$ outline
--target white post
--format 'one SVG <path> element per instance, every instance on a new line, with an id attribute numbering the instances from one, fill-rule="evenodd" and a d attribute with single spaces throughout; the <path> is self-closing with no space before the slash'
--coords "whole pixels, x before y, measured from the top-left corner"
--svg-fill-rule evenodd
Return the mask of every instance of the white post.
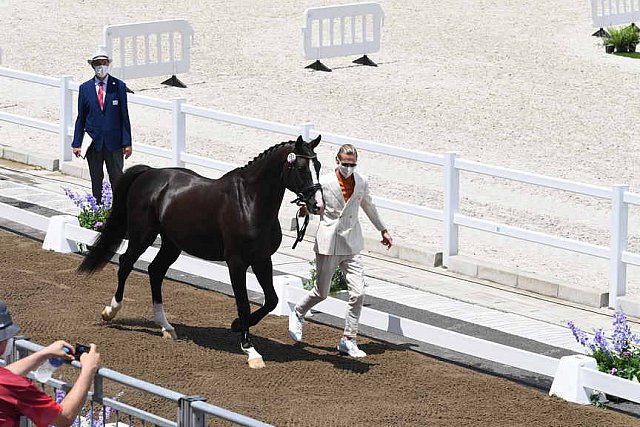
<path id="1" fill-rule="evenodd" d="M 309 141 L 312 139 L 310 135 L 311 131 L 314 127 L 314 124 L 310 122 L 306 122 L 301 125 L 300 124 L 301 131 L 301 135 L 304 141 Z"/>
<path id="2" fill-rule="evenodd" d="M 60 163 L 59 167 L 61 168 L 62 162 L 71 161 L 72 157 L 71 137 L 68 133 L 69 128 L 71 127 L 73 102 L 72 97 L 72 92 L 69 87 L 69 83 L 72 81 L 72 76 L 66 75 L 61 77 L 60 85 L 59 116 L 59 157 Z"/>
<path id="3" fill-rule="evenodd" d="M 292 275 L 282 275 L 278 276 L 273 276 L 273 282 L 274 288 L 278 296 L 278 304 L 271 312 L 271 314 L 281 316 L 287 316 L 290 314 L 291 310 L 289 305 L 287 288 L 290 286 L 294 286 L 302 288 L 302 282 L 300 278 Z"/>
<path id="4" fill-rule="evenodd" d="M 444 173 L 444 205 L 443 209 L 444 213 L 443 224 L 443 265 L 448 268 L 449 262 L 449 257 L 456 255 L 458 252 L 458 226 L 454 221 L 454 215 L 458 212 L 459 202 L 459 172 L 455 166 L 455 161 L 458 156 L 457 152 L 445 152 Z"/>
<path id="5" fill-rule="evenodd" d="M 613 185 L 611 229 L 610 255 L 609 270 L 609 307 L 614 309 L 618 307 L 617 297 L 626 295 L 626 264 L 622 260 L 622 254 L 627 249 L 628 233 L 628 206 L 624 201 L 624 192 L 629 190 L 629 185 Z"/>
<path id="6" fill-rule="evenodd" d="M 45 250 L 49 250 L 61 253 L 65 253 L 78 252 L 78 246 L 76 242 L 66 238 L 66 224 L 70 224 L 79 226 L 78 218 L 70 215 L 58 215 L 50 217 L 47 232 L 42 247 Z"/>
<path id="7" fill-rule="evenodd" d="M 571 356 L 565 356 L 561 358 L 550 390 L 549 395 L 554 395 L 570 402 L 584 405 L 591 404 L 591 396 L 594 391 L 582 386 L 580 372 L 582 368 L 588 368 L 597 370 L 597 363 L 595 359 L 584 355 L 573 355 Z"/>
<path id="8" fill-rule="evenodd" d="M 181 154 L 185 151 L 186 143 L 186 114 L 181 111 L 182 105 L 186 100 L 183 98 L 174 98 L 172 101 L 172 165 L 176 167 L 184 167 L 184 163 L 182 160 Z"/>

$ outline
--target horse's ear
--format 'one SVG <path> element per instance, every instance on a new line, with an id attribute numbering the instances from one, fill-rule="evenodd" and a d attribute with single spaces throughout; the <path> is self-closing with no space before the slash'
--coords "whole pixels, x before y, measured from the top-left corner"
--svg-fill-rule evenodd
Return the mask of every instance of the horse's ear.
<path id="1" fill-rule="evenodd" d="M 313 148 L 314 148 L 320 143 L 321 137 L 320 133 L 316 138 L 309 143 L 312 149 Z"/>
<path id="2" fill-rule="evenodd" d="M 297 140 L 296 141 L 295 146 L 296 150 L 299 150 L 304 142 L 302 136 L 298 136 Z"/>

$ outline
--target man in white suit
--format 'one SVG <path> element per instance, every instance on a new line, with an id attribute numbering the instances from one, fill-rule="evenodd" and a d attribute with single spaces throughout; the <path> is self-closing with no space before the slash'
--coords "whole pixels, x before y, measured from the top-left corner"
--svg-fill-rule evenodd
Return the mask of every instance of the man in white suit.
<path id="1" fill-rule="evenodd" d="M 339 265 L 348 283 L 349 306 L 346 316 L 344 333 L 337 346 L 337 350 L 352 357 L 365 357 L 366 353 L 358 348 L 356 341 L 359 319 L 365 295 L 365 286 L 362 263 L 360 253 L 364 246 L 363 237 L 358 215 L 360 206 L 374 226 L 381 232 L 382 239 L 381 243 L 389 249 L 392 245 L 392 238 L 379 216 L 375 205 L 370 196 L 366 177 L 355 172 L 357 161 L 357 150 L 352 144 L 346 144 L 340 147 L 336 159 L 337 166 L 335 170 L 320 177 L 325 203 L 324 211 L 321 216 L 315 244 L 317 277 L 315 286 L 304 299 L 297 304 L 289 317 L 289 334 L 294 341 L 301 342 L 305 314 L 314 306 L 326 298 L 329 292 L 332 275 Z"/>

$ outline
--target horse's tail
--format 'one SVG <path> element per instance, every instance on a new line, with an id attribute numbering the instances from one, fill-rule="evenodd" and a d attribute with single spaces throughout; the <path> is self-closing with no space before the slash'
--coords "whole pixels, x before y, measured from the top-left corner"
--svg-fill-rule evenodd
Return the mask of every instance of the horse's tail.
<path id="1" fill-rule="evenodd" d="M 137 165 L 128 169 L 118 180 L 114 188 L 112 208 L 108 218 L 101 233 L 77 270 L 79 272 L 91 274 L 104 267 L 126 235 L 127 229 L 127 196 L 132 183 L 143 173 L 152 168 L 145 165 Z"/>

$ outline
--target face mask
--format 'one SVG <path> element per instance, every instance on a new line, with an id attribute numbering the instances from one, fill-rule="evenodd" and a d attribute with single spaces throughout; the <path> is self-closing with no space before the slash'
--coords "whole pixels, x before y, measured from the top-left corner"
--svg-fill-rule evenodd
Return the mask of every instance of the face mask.
<path id="1" fill-rule="evenodd" d="M 352 175 L 355 169 L 355 167 L 353 166 L 348 167 L 341 165 L 338 166 L 339 171 L 343 177 L 348 178 Z"/>
<path id="2" fill-rule="evenodd" d="M 5 349 L 1 355 L 0 356 L 1 357 L 4 359 L 9 356 L 9 355 L 12 351 L 14 338 L 13 337 L 6 341 L 6 345 Z"/>
<path id="3" fill-rule="evenodd" d="M 95 67 L 95 72 L 96 76 L 100 79 L 103 79 L 107 74 L 109 70 L 109 66 L 107 65 L 100 65 Z"/>

